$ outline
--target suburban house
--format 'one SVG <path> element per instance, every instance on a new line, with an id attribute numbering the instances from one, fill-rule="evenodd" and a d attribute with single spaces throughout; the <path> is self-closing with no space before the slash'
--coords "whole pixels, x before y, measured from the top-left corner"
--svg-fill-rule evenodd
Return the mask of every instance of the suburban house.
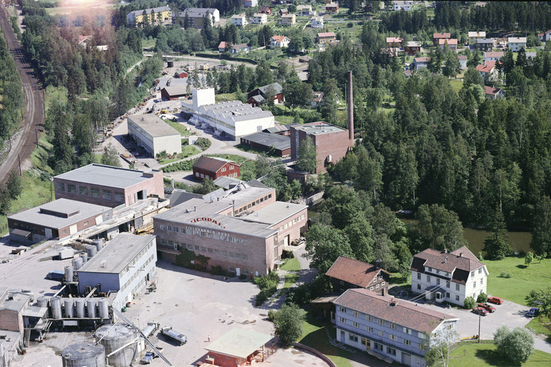
<path id="1" fill-rule="evenodd" d="M 455 304 L 460 306 L 464 306 L 465 299 L 470 296 L 476 300 L 480 293 L 487 293 L 487 283 L 488 271 L 486 267 L 467 247 L 464 246 L 451 252 L 434 250 L 429 248 L 417 254 L 413 258 L 411 268 L 412 292 L 418 294 L 425 294 L 426 299 L 432 299 L 439 303 L 444 301 Z"/>
<path id="2" fill-rule="evenodd" d="M 486 86 L 485 89 L 485 97 L 494 100 L 500 98 L 500 99 L 505 97 L 503 90 L 502 90 L 498 88 Z"/>
<path id="3" fill-rule="evenodd" d="M 169 100 L 173 100 L 178 99 L 182 97 L 184 97 L 189 94 L 187 91 L 187 85 L 185 84 L 176 84 L 168 86 L 167 86 L 161 89 L 161 94 L 162 98 Z M 186 75 L 183 77 L 187 77 L 187 73 L 184 72 L 179 75 Z"/>
<path id="4" fill-rule="evenodd" d="M 439 39 L 438 43 L 441 50 L 444 50 L 445 45 L 447 44 L 450 51 L 458 52 L 457 51 L 457 39 Z"/>
<path id="5" fill-rule="evenodd" d="M 484 65 L 479 65 L 475 68 L 480 74 L 482 78 L 489 81 L 493 81 L 497 80 L 498 76 L 498 71 L 496 67 L 495 66 L 496 62 L 494 61 L 489 61 Z"/>
<path id="6" fill-rule="evenodd" d="M 320 44 L 332 44 L 336 42 L 336 36 L 334 32 L 321 32 L 323 33 L 318 33 L 316 37 L 316 42 Z"/>
<path id="7" fill-rule="evenodd" d="M 246 53 L 250 51 L 250 46 L 247 44 L 239 44 L 237 45 L 232 45 L 232 47 L 230 49 L 230 53 L 233 54 L 242 53 Z"/>
<path id="8" fill-rule="evenodd" d="M 248 23 L 245 13 L 242 14 L 237 14 L 232 16 L 231 19 L 231 23 L 236 26 L 239 27 L 245 27 Z"/>
<path id="9" fill-rule="evenodd" d="M 273 13 L 271 9 L 269 8 L 271 7 L 266 6 L 262 6 L 259 11 L 259 13 L 263 14 L 272 15 L 273 15 Z"/>
<path id="10" fill-rule="evenodd" d="M 297 8 L 297 15 L 300 16 L 308 16 L 313 15 L 312 6 L 310 5 L 298 5 Z"/>
<path id="11" fill-rule="evenodd" d="M 494 61 L 494 62 L 499 60 L 504 56 L 504 52 L 500 51 L 495 52 L 493 51 L 487 51 L 489 52 L 484 52 L 483 61 L 485 63 L 489 61 Z"/>
<path id="12" fill-rule="evenodd" d="M 467 60 L 468 62 L 467 56 L 463 55 L 458 55 L 458 59 L 460 63 L 460 69 L 462 70 L 466 70 L 467 68 Z"/>
<path id="13" fill-rule="evenodd" d="M 252 24 L 266 24 L 267 22 L 267 15 L 264 13 L 255 13 L 251 21 Z"/>
<path id="14" fill-rule="evenodd" d="M 189 27 L 201 30 L 203 27 L 204 18 L 207 17 L 211 21 L 211 25 L 214 25 L 220 21 L 220 13 L 218 9 L 214 8 L 188 8 L 179 14 L 182 25 L 187 15 L 189 22 Z"/>
<path id="15" fill-rule="evenodd" d="M 218 46 L 218 51 L 221 53 L 226 52 L 228 49 L 229 43 L 225 41 L 221 41 L 219 45 Z"/>
<path id="16" fill-rule="evenodd" d="M 507 40 L 508 49 L 514 52 L 518 52 L 522 48 L 526 49 L 527 38 L 525 37 L 509 37 Z"/>
<path id="17" fill-rule="evenodd" d="M 323 16 L 315 16 L 311 18 L 310 26 L 313 28 L 323 28 L 324 26 L 324 20 Z"/>
<path id="18" fill-rule="evenodd" d="M 313 93 L 314 97 L 312 100 L 312 106 L 313 108 L 317 108 L 318 106 L 322 106 L 323 104 L 324 92 L 320 92 L 314 91 Z"/>
<path id="19" fill-rule="evenodd" d="M 433 36 L 433 43 L 436 47 L 437 44 L 438 46 L 441 39 L 449 39 L 451 38 L 451 34 L 449 33 L 434 33 Z"/>
<path id="20" fill-rule="evenodd" d="M 277 82 L 257 88 L 247 94 L 247 103 L 251 104 L 254 108 L 265 102 L 271 96 L 275 104 L 280 104 L 284 102 L 283 87 Z"/>
<path id="21" fill-rule="evenodd" d="M 244 0 L 244 7 L 246 8 L 250 8 L 258 6 L 258 0 Z"/>
<path id="22" fill-rule="evenodd" d="M 402 46 L 403 39 L 400 37 L 387 37 L 386 39 L 386 43 L 387 47 L 397 48 Z"/>
<path id="23" fill-rule="evenodd" d="M 226 176 L 227 177 L 236 177 L 240 176 L 240 165 L 239 165 L 232 161 L 220 158 L 209 157 L 202 155 L 198 160 L 193 166 L 193 175 L 195 178 L 203 180 L 208 178 L 209 179 L 214 180 L 220 177 Z"/>
<path id="24" fill-rule="evenodd" d="M 284 8 L 280 9 L 279 13 L 280 15 L 281 16 L 289 14 L 289 12 L 287 8 Z"/>
<path id="25" fill-rule="evenodd" d="M 430 61 L 430 57 L 416 57 L 418 58 L 414 58 L 413 64 L 413 68 L 416 70 L 420 70 L 419 69 L 428 67 L 428 65 Z"/>
<path id="26" fill-rule="evenodd" d="M 413 56 L 417 54 L 422 52 L 422 42 L 418 41 L 408 41 L 404 48 L 405 48 L 405 50 L 409 56 Z"/>
<path id="27" fill-rule="evenodd" d="M 490 51 L 493 49 L 494 45 L 494 40 L 493 38 L 479 39 L 481 38 L 477 39 L 476 40 L 475 46 L 478 50 L 483 51 Z"/>
<path id="28" fill-rule="evenodd" d="M 279 35 L 275 35 L 271 37 L 270 42 L 270 47 L 288 47 L 290 42 L 290 40 L 288 37 Z"/>
<path id="29" fill-rule="evenodd" d="M 338 14 L 339 10 L 339 5 L 338 3 L 334 3 L 330 2 L 332 3 L 326 3 L 325 8 L 326 13 L 329 14 Z"/>
<path id="30" fill-rule="evenodd" d="M 326 275 L 329 279 L 333 287 L 334 292 L 342 293 L 348 289 L 353 288 L 360 288 L 367 289 L 385 295 L 387 291 L 389 284 L 390 273 L 377 266 L 347 257 L 341 255 L 333 264 L 327 272 Z"/>
<path id="31" fill-rule="evenodd" d="M 411 11 L 413 6 L 414 1 L 392 1 L 393 11 L 398 11 L 402 10 L 407 11 Z"/>
<path id="32" fill-rule="evenodd" d="M 481 38 L 484 39 L 486 38 L 486 32 L 484 31 L 470 31 L 469 33 L 468 31 L 469 44 L 473 45 L 477 39 Z"/>
<path id="33" fill-rule="evenodd" d="M 283 14 L 280 19 L 279 23 L 282 25 L 291 26 L 296 25 L 296 15 L 294 14 Z"/>
<path id="34" fill-rule="evenodd" d="M 162 6 L 164 7 L 151 8 L 133 11 L 129 12 L 127 15 L 127 25 L 139 25 L 148 23 L 165 24 L 172 24 L 172 11 L 169 6 Z"/>
<path id="35" fill-rule="evenodd" d="M 364 351 L 371 355 L 390 363 L 395 361 L 407 366 L 426 366 L 425 357 L 425 346 L 435 339 L 446 337 L 449 330 L 455 330 L 458 319 L 454 317 L 404 300 L 391 297 L 378 295 L 366 289 L 350 289 L 333 301 L 336 307 L 335 319 L 336 335 L 337 341 Z"/>
<path id="36" fill-rule="evenodd" d="M 551 30 L 549 30 L 543 33 L 538 34 L 538 36 L 542 42 L 545 42 L 551 39 Z"/>

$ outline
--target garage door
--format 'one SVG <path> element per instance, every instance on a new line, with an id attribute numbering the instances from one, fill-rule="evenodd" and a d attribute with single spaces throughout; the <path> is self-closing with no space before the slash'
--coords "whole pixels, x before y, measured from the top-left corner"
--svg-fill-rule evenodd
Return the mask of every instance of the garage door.
<path id="1" fill-rule="evenodd" d="M 402 353 L 402 364 L 409 366 L 411 365 L 411 355 L 406 353 Z"/>

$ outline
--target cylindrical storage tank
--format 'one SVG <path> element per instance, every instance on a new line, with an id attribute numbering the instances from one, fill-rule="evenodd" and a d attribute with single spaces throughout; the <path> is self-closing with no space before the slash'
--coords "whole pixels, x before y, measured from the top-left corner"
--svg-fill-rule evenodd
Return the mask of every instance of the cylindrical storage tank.
<path id="1" fill-rule="evenodd" d="M 38 307 L 48 307 L 48 303 L 49 299 L 46 297 L 40 297 L 37 299 L 37 303 Z"/>
<path id="2" fill-rule="evenodd" d="M 76 259 L 75 257 L 74 264 L 75 270 L 78 270 L 83 266 L 84 262 L 82 257 L 77 257 Z"/>
<path id="3" fill-rule="evenodd" d="M 53 319 L 61 319 L 62 317 L 61 304 L 61 299 L 57 297 L 52 297 L 50 300 L 51 314 Z"/>
<path id="4" fill-rule="evenodd" d="M 105 347 L 102 345 L 96 345 L 92 343 L 80 343 L 71 345 L 64 349 L 61 354 L 62 357 L 63 367 L 106 367 Z"/>
<path id="5" fill-rule="evenodd" d="M 71 298 L 66 298 L 64 299 L 63 300 L 65 313 L 65 317 L 68 318 L 73 318 L 73 310 L 74 300 Z"/>
<path id="6" fill-rule="evenodd" d="M 100 318 L 105 319 L 109 318 L 108 301 L 108 299 L 104 298 L 98 300 L 98 313 Z"/>
<path id="7" fill-rule="evenodd" d="M 70 265 L 65 267 L 65 281 L 68 282 L 72 282 L 74 277 L 74 273 L 73 266 Z"/>
<path id="8" fill-rule="evenodd" d="M 109 357 L 107 362 L 109 366 L 118 367 L 123 367 L 130 366 L 134 360 L 139 354 L 141 352 L 138 348 L 138 335 L 135 329 L 128 325 L 118 323 L 114 325 L 110 324 L 104 325 L 97 329 L 95 333 L 96 340 L 102 339 L 100 342 L 105 348 L 106 355 L 110 354 L 114 351 L 135 340 L 137 341 L 131 344 Z"/>
<path id="9" fill-rule="evenodd" d="M 81 298 L 77 298 L 76 300 L 75 298 L 76 312 L 76 317 L 79 318 L 84 318 L 85 316 L 85 299 Z"/>
<path id="10" fill-rule="evenodd" d="M 86 263 L 88 260 L 88 255 L 87 253 L 83 253 L 81 256 L 83 260 L 83 263 Z"/>
<path id="11" fill-rule="evenodd" d="M 92 245 L 88 245 L 90 246 L 87 246 L 87 250 L 88 258 L 91 258 L 96 255 L 97 251 L 97 247 Z"/>
<path id="12" fill-rule="evenodd" d="M 100 251 L 103 247 L 103 239 L 96 239 L 98 240 L 94 240 L 93 242 L 97 249 L 97 251 Z"/>
<path id="13" fill-rule="evenodd" d="M 87 306 L 88 318 L 95 318 L 96 316 L 96 301 L 92 299 L 88 299 L 90 300 L 87 300 Z"/>

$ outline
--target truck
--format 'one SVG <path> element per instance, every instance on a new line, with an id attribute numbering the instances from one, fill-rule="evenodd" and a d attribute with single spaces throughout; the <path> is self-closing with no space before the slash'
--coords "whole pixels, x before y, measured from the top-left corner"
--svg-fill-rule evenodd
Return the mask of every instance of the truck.
<path id="1" fill-rule="evenodd" d="M 168 326 L 169 327 L 164 327 L 161 329 L 161 333 L 167 337 L 168 337 L 178 342 L 182 345 L 186 343 L 187 341 L 187 337 L 183 334 L 180 333 L 172 329 L 172 327 Z"/>
<path id="2" fill-rule="evenodd" d="M 52 270 L 54 271 L 50 271 L 47 275 L 46 278 L 52 280 L 63 281 L 65 278 L 65 272 L 62 270 Z"/>
<path id="3" fill-rule="evenodd" d="M 142 330 L 142 333 L 146 336 L 144 337 L 149 337 L 159 328 L 159 324 L 154 322 L 149 322 L 146 327 Z"/>

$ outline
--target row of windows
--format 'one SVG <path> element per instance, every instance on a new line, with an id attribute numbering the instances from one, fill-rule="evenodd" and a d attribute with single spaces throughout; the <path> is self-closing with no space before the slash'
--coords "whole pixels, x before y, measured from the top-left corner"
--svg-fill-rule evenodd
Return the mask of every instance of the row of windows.
<path id="1" fill-rule="evenodd" d="M 245 245 L 247 244 L 247 240 L 229 235 L 225 232 L 206 229 L 188 226 L 184 227 L 179 227 L 171 225 L 164 225 L 160 224 L 160 230 L 164 230 L 179 233 L 208 238 L 212 238 L 218 240 Z"/>
<path id="2" fill-rule="evenodd" d="M 385 326 L 385 325 L 394 330 L 398 328 L 397 324 L 378 318 L 374 318 L 373 316 L 364 314 L 360 312 L 352 310 L 352 316 L 360 318 L 364 318 L 370 322 L 375 322 L 375 319 L 378 325 Z M 412 335 L 412 330 L 406 327 L 401 327 L 403 332 L 409 335 Z M 347 324 L 347 319 L 343 317 L 339 317 L 339 321 L 344 324 Z M 357 328 L 361 328 L 361 326 L 358 322 L 352 321 L 352 325 Z M 345 313 L 348 311 L 345 307 L 339 306 L 339 311 Z M 366 330 L 373 333 L 373 328 L 366 326 Z M 382 331 L 378 332 L 382 334 Z"/>
<path id="3" fill-rule="evenodd" d="M 197 177 L 199 177 L 203 179 L 205 178 L 210 179 L 215 179 L 215 177 L 210 177 L 208 174 L 206 175 L 202 173 L 196 172 L 195 175 Z M 238 177 L 238 174 L 236 173 L 231 173 L 225 176 L 229 177 Z M 223 172 L 226 170 L 224 169 L 221 171 Z"/>
<path id="4" fill-rule="evenodd" d="M 81 195 L 87 196 L 90 194 L 91 197 L 100 198 L 100 189 L 96 188 L 90 188 L 90 189 L 86 186 L 78 185 L 78 194 Z M 106 200 L 112 200 L 113 196 L 116 202 L 124 202 L 124 194 L 118 193 L 113 193 L 108 190 L 101 190 L 102 198 Z M 67 192 L 75 194 L 77 193 L 77 186 L 73 184 L 67 184 Z M 65 183 L 59 183 L 57 186 L 59 192 L 65 192 Z"/>
<path id="5" fill-rule="evenodd" d="M 188 250 L 205 253 L 232 258 L 248 261 L 248 255 L 246 254 L 230 252 L 231 251 L 220 250 L 202 246 L 190 244 L 180 243 L 176 241 L 161 239 L 161 244 L 167 246 L 173 247 L 175 250 L 179 250 L 181 248 L 187 248 Z"/>
<path id="6" fill-rule="evenodd" d="M 293 224 L 297 224 L 296 223 L 305 219 L 305 214 L 296 217 L 283 225 L 282 224 L 279 228 L 279 231 L 282 231 L 293 226 Z"/>
<path id="7" fill-rule="evenodd" d="M 272 198 L 272 194 L 269 194 L 252 202 L 247 205 L 245 205 L 242 207 L 234 211 L 234 216 L 235 216 L 241 213 L 250 209 L 256 205 L 257 205 Z"/>
<path id="8" fill-rule="evenodd" d="M 121 289 L 122 290 L 126 289 L 132 281 L 133 281 L 145 270 L 146 266 L 150 264 L 154 259 L 154 254 L 152 254 L 140 268 L 138 271 L 135 271 L 133 276 L 125 282 Z"/>
<path id="9" fill-rule="evenodd" d="M 127 266 L 121 272 L 119 276 L 119 278 L 122 278 L 137 261 L 153 246 L 153 242 L 151 242 L 141 250 L 139 254 L 137 254 Z"/>
<path id="10" fill-rule="evenodd" d="M 450 274 L 449 272 L 443 271 L 442 270 L 442 274 L 446 275 L 444 276 L 449 276 Z M 429 272 L 433 272 L 433 268 L 429 267 L 428 268 L 427 267 L 428 271 Z M 435 269 L 436 271 L 435 272 L 436 274 L 440 274 L 440 270 L 436 269 Z"/>

